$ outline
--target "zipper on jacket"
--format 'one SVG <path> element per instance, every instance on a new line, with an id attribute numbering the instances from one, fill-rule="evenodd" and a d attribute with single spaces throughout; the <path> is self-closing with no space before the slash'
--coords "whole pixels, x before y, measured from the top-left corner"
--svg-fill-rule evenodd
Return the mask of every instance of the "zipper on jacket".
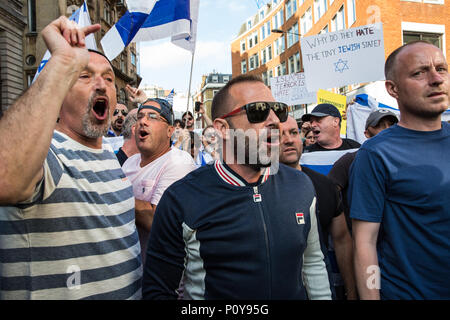
<path id="1" fill-rule="evenodd" d="M 271 286 L 272 282 L 271 265 L 268 234 L 266 222 L 265 219 L 262 208 L 261 204 L 262 200 L 262 198 L 258 191 L 258 187 L 256 185 L 254 188 L 253 186 L 254 195 L 253 193 L 254 202 L 256 202 L 259 209 L 260 215 L 262 221 L 264 233 L 266 248 L 266 256 L 268 265 L 269 285 L 269 296 L 268 300 L 272 298 L 272 291 Z"/>

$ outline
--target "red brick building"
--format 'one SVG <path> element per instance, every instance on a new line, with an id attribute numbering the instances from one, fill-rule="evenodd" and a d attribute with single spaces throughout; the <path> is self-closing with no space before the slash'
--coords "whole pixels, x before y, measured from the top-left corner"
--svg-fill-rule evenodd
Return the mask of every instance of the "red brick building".
<path id="1" fill-rule="evenodd" d="M 303 66 L 300 48 L 301 37 L 327 32 L 331 32 L 379 22 L 383 22 L 384 44 L 386 58 L 395 49 L 404 43 L 420 39 L 428 40 L 441 48 L 448 59 L 450 52 L 450 38 L 447 31 L 450 27 L 450 5 L 443 0 L 272 0 L 255 14 L 244 22 L 237 37 L 231 44 L 232 64 L 232 71 L 233 77 L 244 73 L 260 74 L 267 85 L 270 78 L 286 74 L 303 71 Z M 346 94 L 350 98 L 360 92 L 373 93 L 379 95 L 384 95 L 379 91 L 384 89 L 384 83 L 373 83 L 368 86 L 347 86 L 335 89 L 342 94 Z M 389 97 L 384 97 L 386 103 L 395 104 Z M 283 30 L 284 34 L 272 32 L 273 29 Z"/>

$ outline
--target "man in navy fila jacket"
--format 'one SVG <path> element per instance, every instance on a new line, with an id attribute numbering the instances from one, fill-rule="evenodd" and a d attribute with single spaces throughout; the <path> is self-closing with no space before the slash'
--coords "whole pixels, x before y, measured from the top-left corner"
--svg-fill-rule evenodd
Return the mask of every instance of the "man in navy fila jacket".
<path id="1" fill-rule="evenodd" d="M 214 98 L 212 108 L 215 129 L 222 138 L 223 148 L 222 160 L 196 170 L 170 186 L 163 195 L 156 211 L 148 245 L 146 263 L 144 270 L 143 295 L 145 299 L 177 299 L 180 282 L 184 288 L 184 299 L 332 299 L 323 255 L 320 246 L 316 214 L 316 199 L 312 183 L 303 173 L 278 163 L 279 133 L 279 124 L 287 119 L 287 105 L 275 102 L 269 88 L 257 77 L 245 75 L 232 79 Z"/>

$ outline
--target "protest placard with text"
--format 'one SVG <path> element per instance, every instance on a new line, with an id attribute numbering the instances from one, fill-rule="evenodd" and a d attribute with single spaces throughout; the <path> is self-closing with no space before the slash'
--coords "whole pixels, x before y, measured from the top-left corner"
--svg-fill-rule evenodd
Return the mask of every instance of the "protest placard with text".
<path id="1" fill-rule="evenodd" d="M 317 91 L 317 103 L 319 104 L 324 103 L 328 103 L 334 105 L 339 111 L 341 115 L 342 116 L 343 116 L 345 111 L 346 111 L 346 96 L 320 89 L 320 90 Z M 340 134 L 344 135 L 346 134 L 346 120 L 345 121 L 342 117 L 341 128 Z"/>
<path id="2" fill-rule="evenodd" d="M 382 23 L 363 26 L 307 37 L 301 38 L 301 48 L 307 87 L 308 91 L 316 91 L 321 88 L 332 88 L 350 84 L 367 82 L 380 80 L 384 80 L 384 64 L 385 56 Z"/>
<path id="3" fill-rule="evenodd" d="M 292 74 L 271 78 L 270 81 L 272 93 L 275 99 L 280 102 L 283 102 L 289 105 L 307 104 L 316 102 L 316 92 L 308 92 L 306 88 L 305 79 L 304 73 L 292 73 Z"/>

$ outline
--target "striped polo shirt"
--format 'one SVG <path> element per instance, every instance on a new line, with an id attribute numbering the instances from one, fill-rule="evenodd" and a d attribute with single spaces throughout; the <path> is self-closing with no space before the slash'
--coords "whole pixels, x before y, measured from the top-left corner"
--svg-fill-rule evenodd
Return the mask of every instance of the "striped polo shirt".
<path id="1" fill-rule="evenodd" d="M 9 207 L 0 207 L 0 299 L 139 299 L 141 295 L 142 264 L 140 254 L 140 246 L 135 224 L 134 199 L 131 185 L 124 174 L 110 146 L 104 142 L 102 149 L 93 149 L 80 144 L 62 133 L 55 131 L 47 157 L 44 163 L 44 177 L 37 186 L 34 195 L 24 203 Z"/>

